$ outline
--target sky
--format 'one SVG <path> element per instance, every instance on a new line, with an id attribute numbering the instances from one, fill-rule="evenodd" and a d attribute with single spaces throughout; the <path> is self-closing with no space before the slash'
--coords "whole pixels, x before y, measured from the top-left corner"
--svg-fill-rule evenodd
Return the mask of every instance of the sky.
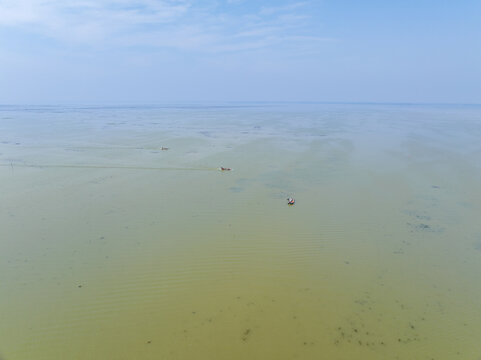
<path id="1" fill-rule="evenodd" d="M 183 101 L 301 101 L 336 102 L 457 103 L 481 103 L 481 0 L 436 1 L 426 0 L 292 0 L 263 1 L 245 0 L 0 0 L 0 104 L 114 103 L 157 103 Z"/>

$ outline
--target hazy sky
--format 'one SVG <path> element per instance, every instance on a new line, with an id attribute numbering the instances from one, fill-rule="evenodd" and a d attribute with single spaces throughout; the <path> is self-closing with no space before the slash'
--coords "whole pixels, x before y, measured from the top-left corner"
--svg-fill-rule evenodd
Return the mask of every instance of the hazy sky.
<path id="1" fill-rule="evenodd" d="M 0 103 L 47 103 L 150 102 L 212 100 L 271 101 L 424 102 L 442 102 L 481 103 L 481 0 L 436 1 L 420 0 L 350 0 L 263 1 L 245 0 L 0 0 Z"/>

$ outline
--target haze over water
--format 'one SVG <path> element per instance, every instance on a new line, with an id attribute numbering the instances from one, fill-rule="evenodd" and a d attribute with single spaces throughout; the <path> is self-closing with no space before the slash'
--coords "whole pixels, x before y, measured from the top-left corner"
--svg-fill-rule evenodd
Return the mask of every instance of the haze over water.
<path id="1" fill-rule="evenodd" d="M 4 360 L 49 359 L 467 359 L 480 360 L 481 321 L 481 191 L 481 106 L 244 103 L 149 106 L 58 106 L 42 107 L 0 106 L 0 353 Z M 288 207 L 286 197 L 295 197 L 296 205 Z M 220 166 L 234 169 L 220 172 Z"/>

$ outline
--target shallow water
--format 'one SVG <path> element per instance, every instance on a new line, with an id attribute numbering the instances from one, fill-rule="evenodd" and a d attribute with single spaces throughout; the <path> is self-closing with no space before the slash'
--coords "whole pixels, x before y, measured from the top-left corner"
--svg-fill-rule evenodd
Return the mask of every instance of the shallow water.
<path id="1" fill-rule="evenodd" d="M 287 104 L 183 105 L 128 107 L 104 106 L 0 107 L 0 353 L 4 360 L 47 359 L 480 359 L 481 309 L 481 190 L 481 106 L 454 106 Z M 286 206 L 288 195 L 296 199 L 295 206 Z M 220 166 L 231 167 L 233 171 L 218 171 Z"/>

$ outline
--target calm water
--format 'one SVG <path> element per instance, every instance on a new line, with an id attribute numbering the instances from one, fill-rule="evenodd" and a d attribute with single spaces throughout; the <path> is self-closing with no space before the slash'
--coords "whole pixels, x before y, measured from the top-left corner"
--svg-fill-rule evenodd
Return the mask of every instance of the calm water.
<path id="1" fill-rule="evenodd" d="M 345 105 L 228 104 L 221 106 L 198 105 L 135 107 L 0 107 L 0 357 L 5 360 L 206 359 L 481 359 L 481 106 Z M 296 198 L 295 206 L 286 206 L 288 195 Z M 234 168 L 228 172 L 217 169 L 221 166 Z"/>

